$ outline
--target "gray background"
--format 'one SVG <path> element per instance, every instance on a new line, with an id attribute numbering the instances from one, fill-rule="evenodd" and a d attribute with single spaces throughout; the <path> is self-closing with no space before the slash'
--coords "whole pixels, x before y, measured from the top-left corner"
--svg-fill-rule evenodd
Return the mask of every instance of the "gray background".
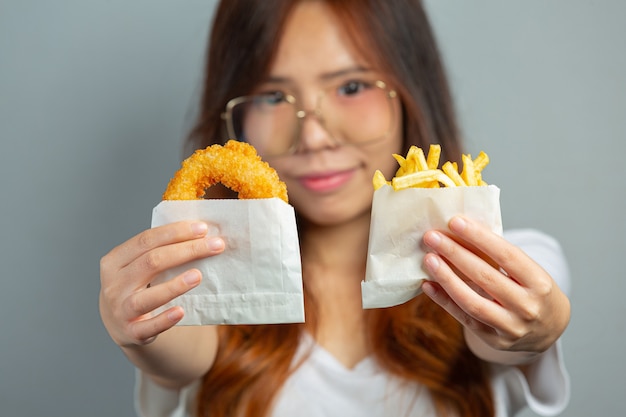
<path id="1" fill-rule="evenodd" d="M 0 0 L 0 266 L 3 274 L 0 301 L 0 416 L 132 416 L 133 369 L 106 334 L 98 316 L 99 260 L 109 249 L 149 226 L 151 211 L 179 162 L 182 138 L 191 124 L 213 1 L 156 1 Z M 429 0 L 428 5 L 445 54 L 469 151 L 486 150 L 493 159 L 484 176 L 501 187 L 503 218 L 506 227 L 537 227 L 560 239 L 572 269 L 573 320 L 564 337 L 566 361 L 573 381 L 572 401 L 564 415 L 587 417 L 599 411 L 605 416 L 623 416 L 625 328 L 626 308 L 622 298 L 626 288 L 620 260 L 625 248 L 625 167 L 626 55 L 624 51 L 626 3 L 617 0 L 594 2 L 583 0 L 472 1 Z"/>

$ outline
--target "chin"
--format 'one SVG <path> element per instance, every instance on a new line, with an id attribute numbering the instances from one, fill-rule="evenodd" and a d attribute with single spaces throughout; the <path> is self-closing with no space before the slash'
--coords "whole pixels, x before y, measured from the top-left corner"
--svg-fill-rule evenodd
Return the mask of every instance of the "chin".
<path id="1" fill-rule="evenodd" d="M 369 218 L 371 206 L 371 198 L 364 204 L 359 204 L 353 199 L 344 199 L 334 202 L 320 202 L 298 205 L 294 205 L 299 217 L 308 223 L 319 226 L 337 226 L 348 223 L 366 216 L 369 223 Z"/>

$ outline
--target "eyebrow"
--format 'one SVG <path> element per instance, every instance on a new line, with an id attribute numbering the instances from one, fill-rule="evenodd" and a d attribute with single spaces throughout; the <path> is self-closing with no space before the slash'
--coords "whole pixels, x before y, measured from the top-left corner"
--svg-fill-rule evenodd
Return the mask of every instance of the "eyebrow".
<path id="1" fill-rule="evenodd" d="M 323 80 L 328 80 L 354 74 L 355 75 L 359 74 L 372 72 L 373 69 L 359 66 L 357 67 L 347 68 L 327 73 L 323 74 L 320 78 Z"/>
<path id="2" fill-rule="evenodd" d="M 374 71 L 370 68 L 359 66 L 354 67 L 343 68 L 338 70 L 325 73 L 321 74 L 319 78 L 323 81 L 326 81 L 341 77 L 348 75 L 356 75 L 360 74 L 373 72 Z M 288 83 L 292 80 L 287 77 L 275 76 L 271 76 L 264 82 L 271 83 Z"/>

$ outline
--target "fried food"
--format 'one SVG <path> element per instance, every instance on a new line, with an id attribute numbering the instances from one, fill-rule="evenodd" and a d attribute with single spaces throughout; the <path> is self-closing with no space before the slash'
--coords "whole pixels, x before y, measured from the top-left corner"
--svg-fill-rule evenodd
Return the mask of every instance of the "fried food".
<path id="1" fill-rule="evenodd" d="M 417 146 L 412 146 L 405 157 L 396 154 L 392 155 L 400 165 L 391 181 L 387 181 L 381 171 L 376 171 L 373 178 L 373 185 L 375 190 L 386 184 L 392 186 L 396 191 L 408 188 L 431 188 L 465 186 L 484 186 L 488 184 L 482 179 L 482 171 L 489 162 L 489 158 L 487 154 L 481 151 L 476 159 L 472 159 L 471 155 L 467 154 L 462 155 L 463 168 L 460 174 L 457 162 L 446 161 L 439 170 L 441 150 L 440 145 L 432 144 L 429 149 L 428 156 L 425 157 L 423 150 Z"/>
<path id="2" fill-rule="evenodd" d="M 276 172 L 267 162 L 263 161 L 252 146 L 246 143 L 230 140 L 224 145 L 214 145 L 198 150 L 182 162 L 181 167 L 170 181 L 163 195 L 163 200 L 187 200 L 202 199 L 207 188 L 219 183 L 232 190 L 238 192 L 239 199 L 248 199 L 279 198 L 288 203 L 287 189 L 285 183 L 281 181 Z"/>

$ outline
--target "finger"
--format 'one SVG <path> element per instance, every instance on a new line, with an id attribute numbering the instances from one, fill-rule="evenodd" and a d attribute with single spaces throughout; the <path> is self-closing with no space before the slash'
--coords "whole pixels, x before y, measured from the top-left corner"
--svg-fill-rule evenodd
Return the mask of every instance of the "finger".
<path id="1" fill-rule="evenodd" d="M 142 232 L 112 250 L 109 255 L 117 261 L 119 269 L 123 268 L 142 255 L 158 247 L 181 242 L 192 239 L 197 239 L 206 235 L 209 229 L 208 224 L 204 222 L 194 221 L 181 221 L 149 229 Z"/>
<path id="2" fill-rule="evenodd" d="M 424 263 L 432 280 L 440 286 L 450 301 L 442 300 L 447 302 L 447 305 L 441 305 L 458 320 L 465 325 L 473 329 L 480 329 L 479 322 L 493 328 L 502 328 L 506 326 L 507 320 L 511 320 L 510 313 L 497 302 L 493 300 L 485 298 L 472 289 L 463 279 L 459 277 L 445 261 L 438 254 L 432 253 L 428 253 L 424 259 Z M 472 322 L 474 319 L 476 323 Z"/>
<path id="3" fill-rule="evenodd" d="M 199 239 L 158 247 L 142 255 L 131 263 L 126 269 L 130 280 L 134 281 L 135 290 L 138 290 L 144 287 L 149 283 L 159 274 L 167 270 L 181 265 L 191 261 L 205 258 L 210 256 L 214 256 L 224 251 L 225 243 L 223 239 L 218 237 L 205 236 Z"/>
<path id="4" fill-rule="evenodd" d="M 520 284 L 526 287 L 532 287 L 535 283 L 534 277 L 543 277 L 546 272 L 520 249 L 503 238 L 475 221 L 463 217 L 455 216 L 449 223 L 450 230 L 463 240 L 475 246 L 492 259 L 503 271 Z"/>
<path id="5" fill-rule="evenodd" d="M 437 231 L 429 231 L 424 236 L 424 242 L 446 260 L 453 272 L 459 272 L 455 274 L 464 278 L 472 289 L 482 295 L 487 294 L 489 298 L 495 299 L 501 304 L 507 306 L 514 305 L 525 296 L 525 290 L 516 282 L 494 267 L 484 259 L 450 237 Z"/>
<path id="6" fill-rule="evenodd" d="M 126 317 L 141 317 L 150 313 L 181 295 L 194 288 L 201 282 L 201 272 L 196 269 L 192 269 L 172 279 L 151 287 L 136 292 L 130 295 L 125 301 L 123 307 Z"/>
<path id="7" fill-rule="evenodd" d="M 491 327 L 478 320 L 460 308 L 438 283 L 430 281 L 424 281 L 422 284 L 422 289 L 425 294 L 445 310 L 460 323 L 465 327 L 477 333 L 490 333 L 494 332 Z"/>
<path id="8" fill-rule="evenodd" d="M 502 327 L 497 324 L 490 325 L 461 308 L 446 292 L 438 283 L 430 281 L 425 281 L 422 285 L 422 290 L 426 295 L 443 308 L 463 326 L 485 342 L 497 349 L 507 349 L 517 340 L 516 335 L 505 327 Z M 478 313 L 473 314 L 480 315 Z"/>
<path id="9" fill-rule="evenodd" d="M 129 324 L 129 331 L 131 335 L 133 335 L 134 340 L 129 343 L 129 345 L 143 345 L 148 344 L 155 340 L 158 335 L 171 328 L 185 316 L 182 307 L 175 306 L 151 318 L 139 320 L 133 322 Z"/>

